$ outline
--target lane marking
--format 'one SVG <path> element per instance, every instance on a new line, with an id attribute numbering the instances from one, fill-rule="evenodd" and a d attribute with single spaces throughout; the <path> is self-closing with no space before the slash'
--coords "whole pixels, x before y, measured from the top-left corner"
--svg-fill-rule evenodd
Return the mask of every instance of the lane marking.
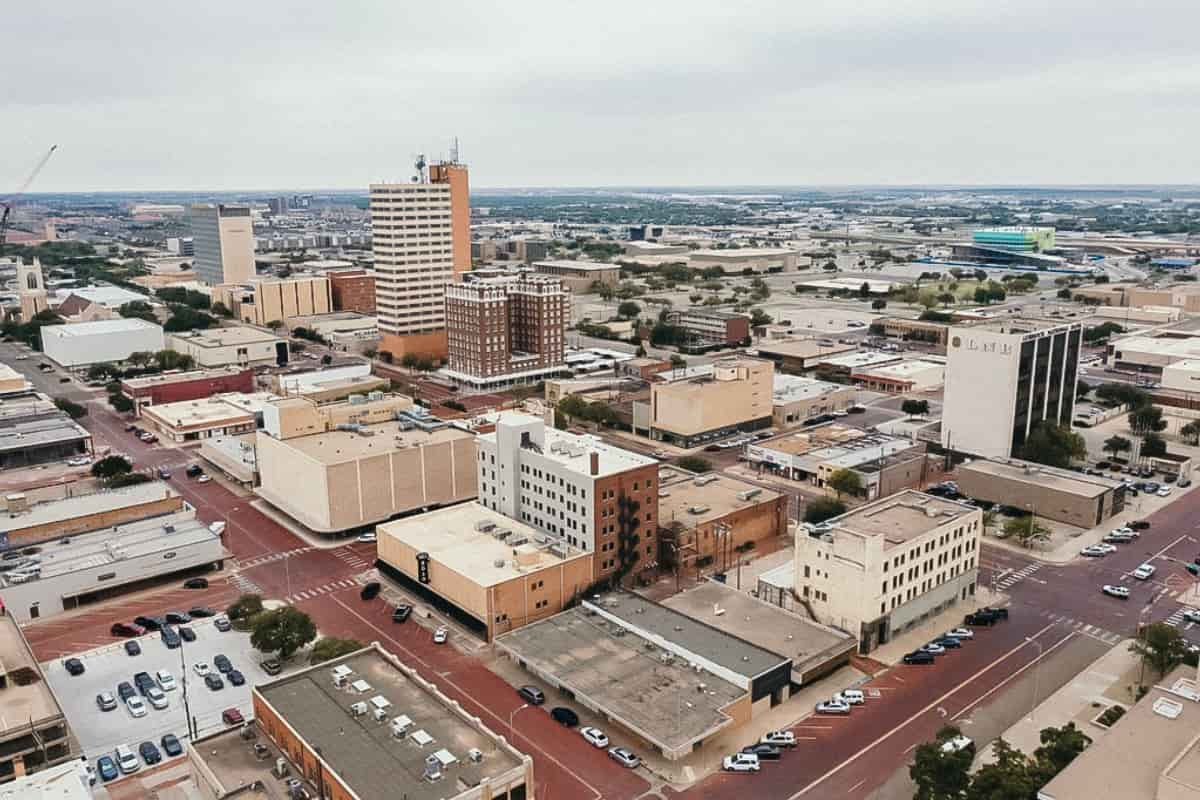
<path id="1" fill-rule="evenodd" d="M 1016 677 L 1072 638 L 1076 634 L 1072 633 L 1067 634 L 1052 646 L 1043 650 L 1039 655 L 1002 681 L 991 688 L 985 694 L 978 698 L 952 717 L 951 720 L 956 720 L 971 710 L 977 705 Z"/>

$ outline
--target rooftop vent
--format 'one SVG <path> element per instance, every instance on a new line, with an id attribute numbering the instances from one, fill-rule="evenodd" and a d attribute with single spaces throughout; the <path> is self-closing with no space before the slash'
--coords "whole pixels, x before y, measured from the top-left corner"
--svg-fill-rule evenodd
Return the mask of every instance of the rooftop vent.
<path id="1" fill-rule="evenodd" d="M 480 520 L 475 523 L 474 528 L 477 532 L 487 532 L 493 530 L 496 526 L 495 521 L 485 520 Z"/>
<path id="2" fill-rule="evenodd" d="M 693 479 L 693 483 L 698 486 L 705 486 L 719 479 L 717 475 L 702 475 Z"/>
<path id="3" fill-rule="evenodd" d="M 759 488 L 755 488 L 739 492 L 737 495 L 738 500 L 743 501 L 748 501 L 758 496 L 763 491 Z"/>
<path id="4" fill-rule="evenodd" d="M 1176 719 L 1182 714 L 1183 708 L 1183 704 L 1178 701 L 1163 697 L 1154 701 L 1152 708 L 1153 712 L 1168 719 Z"/>
<path id="5" fill-rule="evenodd" d="M 703 514 L 709 511 L 710 507 L 706 505 L 693 505 L 688 507 L 688 512 L 692 514 L 697 515 Z"/>

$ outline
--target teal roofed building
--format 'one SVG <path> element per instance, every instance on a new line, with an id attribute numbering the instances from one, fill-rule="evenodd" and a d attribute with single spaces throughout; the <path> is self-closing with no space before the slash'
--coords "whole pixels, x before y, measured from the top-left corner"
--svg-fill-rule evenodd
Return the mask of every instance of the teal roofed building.
<path id="1" fill-rule="evenodd" d="M 1055 229 L 1051 227 L 998 227 L 976 230 L 973 234 L 973 241 L 976 246 L 998 248 L 1006 250 L 1022 252 L 1042 252 L 1055 247 Z"/>

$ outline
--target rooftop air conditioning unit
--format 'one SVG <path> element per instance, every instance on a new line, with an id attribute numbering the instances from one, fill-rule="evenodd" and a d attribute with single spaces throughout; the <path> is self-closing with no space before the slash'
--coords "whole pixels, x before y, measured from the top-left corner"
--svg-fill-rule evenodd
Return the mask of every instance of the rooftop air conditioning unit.
<path id="1" fill-rule="evenodd" d="M 479 763 L 482 761 L 483 755 L 482 751 L 477 748 L 470 748 L 467 753 L 467 757 L 470 762 Z"/>
<path id="2" fill-rule="evenodd" d="M 757 488 L 746 490 L 738 493 L 737 498 L 742 501 L 750 500 L 761 494 L 762 489 Z"/>
<path id="3" fill-rule="evenodd" d="M 362 716 L 366 714 L 368 710 L 368 705 L 364 702 L 356 702 L 350 706 L 351 713 L 355 716 Z"/>
<path id="4" fill-rule="evenodd" d="M 386 709 L 382 708 L 374 708 L 373 715 L 376 721 L 381 722 L 387 719 L 388 715 Z"/>
<path id="5" fill-rule="evenodd" d="M 697 515 L 703 514 L 710 510 L 710 507 L 706 505 L 693 505 L 688 507 L 688 512 L 692 514 Z"/>
<path id="6" fill-rule="evenodd" d="M 718 480 L 718 476 L 712 475 L 702 475 L 704 476 L 699 476 L 693 479 L 693 483 L 698 486 L 704 486 L 717 480 Z"/>
<path id="7" fill-rule="evenodd" d="M 436 755 L 431 754 L 426 757 L 425 761 L 424 778 L 431 782 L 437 781 L 442 778 L 441 763 Z"/>
<path id="8" fill-rule="evenodd" d="M 476 522 L 474 527 L 477 532 L 487 532 L 493 530 L 496 526 L 495 521 L 485 520 L 480 520 Z"/>
<path id="9" fill-rule="evenodd" d="M 289 768 L 287 760 L 282 757 L 276 758 L 272 772 L 276 778 L 282 778 L 289 774 Z"/>
<path id="10" fill-rule="evenodd" d="M 503 568 L 506 562 L 504 559 L 495 559 L 493 562 L 493 566 L 498 569 Z"/>

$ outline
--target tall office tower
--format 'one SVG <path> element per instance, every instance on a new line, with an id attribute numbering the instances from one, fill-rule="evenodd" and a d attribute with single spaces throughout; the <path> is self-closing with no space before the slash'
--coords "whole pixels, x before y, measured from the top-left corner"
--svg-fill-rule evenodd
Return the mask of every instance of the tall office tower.
<path id="1" fill-rule="evenodd" d="M 949 329 L 941 435 L 942 445 L 948 449 L 990 458 L 1007 458 L 1017 454 L 1035 425 L 1043 421 L 1070 426 L 1073 416 L 1082 325 L 1078 322 L 1064 323 L 1049 320 L 1015 319 L 969 326 L 953 326 Z"/>
<path id="2" fill-rule="evenodd" d="M 379 349 L 397 358 L 409 353 L 444 358 L 448 352 L 445 311 L 445 288 L 457 275 L 470 269 L 470 225 L 468 174 L 466 166 L 456 162 L 436 163 L 426 168 L 423 160 L 417 162 L 418 173 L 411 183 L 373 184 L 369 187 L 376 286 L 376 310 L 382 339 Z"/>
<path id="3" fill-rule="evenodd" d="M 17 266 L 17 288 L 22 322 L 28 322 L 39 313 L 48 309 L 48 300 L 40 260 L 35 256 L 29 265 L 20 260 Z"/>
<path id="4" fill-rule="evenodd" d="M 446 319 L 448 339 L 449 373 L 455 379 L 478 387 L 499 388 L 516 383 L 536 380 L 565 368 L 564 340 L 570 307 L 570 295 L 558 277 L 521 272 L 515 274 L 473 279 L 469 276 L 463 281 L 446 287 Z"/>
<path id="5" fill-rule="evenodd" d="M 211 286 L 215 285 L 245 282 L 256 275 L 254 254 L 255 242 L 250 208 L 246 206 L 219 204 L 194 204 L 189 209 L 194 251 L 194 270 L 201 281 Z"/>

